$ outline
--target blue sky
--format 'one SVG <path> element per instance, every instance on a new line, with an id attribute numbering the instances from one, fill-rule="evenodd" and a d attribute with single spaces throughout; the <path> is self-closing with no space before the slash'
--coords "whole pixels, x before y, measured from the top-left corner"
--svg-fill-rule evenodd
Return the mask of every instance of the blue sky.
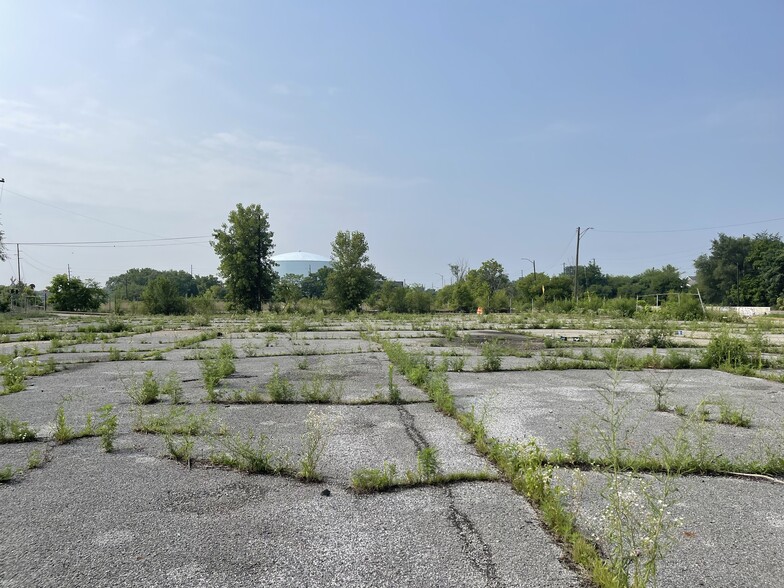
<path id="1" fill-rule="evenodd" d="M 687 273 L 717 234 L 784 233 L 784 4 L 780 2 L 290 2 L 51 2 L 2 3 L 0 12 L 0 130 L 0 221 L 7 243 L 106 241 L 194 237 L 190 240 L 82 245 L 20 245 L 23 280 L 42 286 L 70 265 L 72 274 L 101 281 L 135 266 L 217 273 L 217 262 L 208 240 L 237 202 L 260 204 L 269 215 L 277 253 L 301 250 L 328 255 L 337 230 L 363 230 L 376 268 L 389 278 L 438 286 L 449 265 L 461 258 L 474 268 L 490 257 L 499 260 L 513 279 L 531 271 L 533 258 L 539 271 L 554 274 L 574 262 L 575 228 L 593 227 L 581 241 L 580 262 L 595 259 L 606 273 L 631 274 L 670 263 Z M 17 274 L 15 245 L 9 245 L 0 283 Z"/>

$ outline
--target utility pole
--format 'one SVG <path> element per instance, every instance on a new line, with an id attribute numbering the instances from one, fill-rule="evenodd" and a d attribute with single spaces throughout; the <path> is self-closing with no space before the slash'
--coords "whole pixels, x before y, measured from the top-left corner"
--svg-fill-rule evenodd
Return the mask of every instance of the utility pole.
<path id="1" fill-rule="evenodd" d="M 536 282 L 536 271 L 535 260 L 534 260 L 524 257 L 520 259 L 531 262 L 533 266 L 533 270 L 534 282 Z"/>
<path id="2" fill-rule="evenodd" d="M 21 272 L 20 255 L 19 244 L 17 244 L 16 247 L 17 252 L 17 256 L 18 282 L 17 282 L 21 288 Z"/>
<path id="3" fill-rule="evenodd" d="M 581 232 L 579 225 L 576 232 L 577 236 L 576 243 L 576 253 L 574 271 L 573 301 L 574 299 L 575 303 L 578 299 L 578 281 L 579 259 L 579 254 L 580 240 L 583 235 L 589 230 L 594 227 L 589 227 L 585 229 Z"/>
<path id="4" fill-rule="evenodd" d="M 71 275 L 70 268 L 70 264 L 67 265 L 68 280 L 70 283 Z"/>

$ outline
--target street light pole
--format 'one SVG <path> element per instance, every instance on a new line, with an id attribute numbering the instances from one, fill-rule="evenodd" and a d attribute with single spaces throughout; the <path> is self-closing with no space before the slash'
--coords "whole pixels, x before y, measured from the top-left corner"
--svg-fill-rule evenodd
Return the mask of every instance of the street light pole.
<path id="1" fill-rule="evenodd" d="M 574 285 L 573 298 L 575 302 L 578 300 L 578 280 L 579 258 L 579 253 L 580 239 L 587 231 L 592 229 L 594 227 L 589 227 L 585 229 L 581 232 L 580 227 L 577 227 L 576 235 L 577 233 L 576 253 L 574 271 Z"/>

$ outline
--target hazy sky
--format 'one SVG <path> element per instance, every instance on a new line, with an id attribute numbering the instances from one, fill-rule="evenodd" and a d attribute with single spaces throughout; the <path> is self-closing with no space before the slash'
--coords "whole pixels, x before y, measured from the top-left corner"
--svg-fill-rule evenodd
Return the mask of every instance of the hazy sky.
<path id="1" fill-rule="evenodd" d="M 533 269 L 553 274 L 574 261 L 575 228 L 593 227 L 581 241 L 580 262 L 595 259 L 606 273 L 630 274 L 671 263 L 687 273 L 719 231 L 734 235 L 784 231 L 784 2 L 738 1 L 334 2 L 154 2 L 17 1 L 0 3 L 0 178 L 0 222 L 9 246 L 0 284 L 17 275 L 16 243 L 117 241 L 197 236 L 192 240 L 78 245 L 20 245 L 22 279 L 42 287 L 70 265 L 72 275 L 103 281 L 134 266 L 217 273 L 217 259 L 207 241 L 237 202 L 260 204 L 269 215 L 277 253 L 301 250 L 328 255 L 337 230 L 363 230 L 376 268 L 389 278 L 438 286 L 450 277 L 447 264 L 463 258 L 474 268 L 489 257 L 499 260 L 513 279 Z"/>

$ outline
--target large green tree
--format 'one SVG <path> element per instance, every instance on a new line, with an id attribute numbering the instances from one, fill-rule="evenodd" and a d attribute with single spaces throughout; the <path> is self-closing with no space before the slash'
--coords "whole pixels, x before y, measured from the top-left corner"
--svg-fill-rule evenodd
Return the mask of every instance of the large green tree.
<path id="1" fill-rule="evenodd" d="M 177 315 L 186 313 L 188 309 L 186 301 L 184 297 L 180 295 L 177 285 L 168 276 L 160 275 L 151 280 L 148 284 L 143 293 L 143 300 L 146 308 L 149 313 L 154 314 Z"/>
<path id="2" fill-rule="evenodd" d="M 328 275 L 327 284 L 327 296 L 339 311 L 356 310 L 374 289 L 377 274 L 374 267 L 369 261 L 368 252 L 369 248 L 364 234 L 359 231 L 339 231 L 332 245 L 332 272 Z"/>
<path id="3" fill-rule="evenodd" d="M 739 305 L 775 305 L 778 297 L 784 294 L 784 244 L 779 235 L 764 232 L 753 236 L 732 237 L 722 233 L 712 241 L 710 254 L 705 254 L 694 260 L 697 271 L 697 284 L 706 302 Z"/>
<path id="4" fill-rule="evenodd" d="M 226 283 L 227 297 L 233 309 L 260 311 L 263 303 L 271 299 L 277 277 L 271 257 L 274 249 L 272 238 L 274 233 L 269 228 L 268 215 L 256 204 L 252 204 L 247 207 L 237 203 L 236 209 L 229 213 L 228 223 L 224 224 L 213 232 L 214 239 L 211 243 L 220 260 L 219 270 Z"/>
<path id="5" fill-rule="evenodd" d="M 75 277 L 70 278 L 65 274 L 58 274 L 53 277 L 48 289 L 50 295 L 49 299 L 56 310 L 73 311 L 96 311 L 107 296 L 104 291 L 94 280 L 90 279 L 83 281 Z"/>

